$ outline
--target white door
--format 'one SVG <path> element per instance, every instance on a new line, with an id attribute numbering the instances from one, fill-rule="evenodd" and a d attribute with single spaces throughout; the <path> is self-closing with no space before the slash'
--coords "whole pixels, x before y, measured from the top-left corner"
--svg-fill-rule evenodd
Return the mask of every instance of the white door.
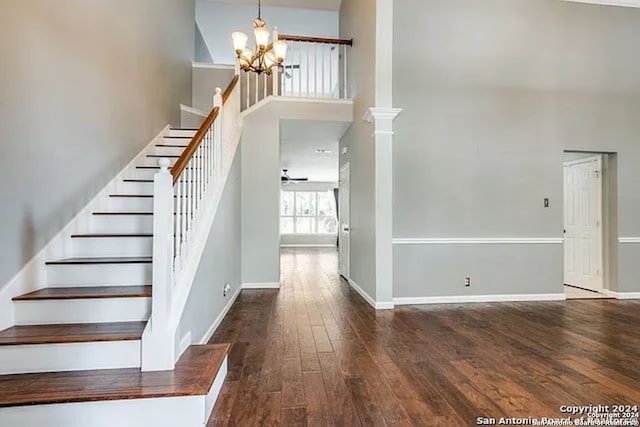
<path id="1" fill-rule="evenodd" d="M 339 270 L 340 274 L 346 278 L 350 278 L 350 166 L 347 162 L 340 170 L 338 204 L 339 202 Z"/>
<path id="2" fill-rule="evenodd" d="M 603 257 L 602 208 L 602 156 L 596 156 L 565 163 L 564 168 L 564 211 L 565 233 L 564 237 L 565 279 L 565 284 L 601 292 L 603 288 Z"/>

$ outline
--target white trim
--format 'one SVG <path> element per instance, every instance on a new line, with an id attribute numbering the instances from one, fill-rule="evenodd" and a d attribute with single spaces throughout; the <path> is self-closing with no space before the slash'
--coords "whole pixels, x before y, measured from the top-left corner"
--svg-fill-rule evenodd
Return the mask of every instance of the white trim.
<path id="1" fill-rule="evenodd" d="M 242 290 L 243 286 L 238 286 L 235 293 L 231 297 L 230 299 L 216 319 L 214 321 L 202 338 L 200 339 L 199 344 L 206 344 L 211 338 L 215 332 L 226 316 L 240 294 Z"/>
<path id="2" fill-rule="evenodd" d="M 403 110 L 399 108 L 371 107 L 365 112 L 365 114 L 362 119 L 370 123 L 373 123 L 378 120 L 394 120 Z"/>
<path id="3" fill-rule="evenodd" d="M 548 294 L 514 294 L 492 295 L 437 296 L 429 297 L 412 297 L 394 298 L 395 305 L 411 305 L 434 304 L 465 303 L 492 302 L 544 301 L 562 301 L 567 299 L 564 293 L 550 293 Z"/>
<path id="4" fill-rule="evenodd" d="M 280 287 L 280 283 L 278 282 L 263 282 L 261 283 L 256 282 L 252 283 L 243 283 L 242 285 L 242 289 L 252 290 L 259 289 L 279 289 Z"/>
<path id="5" fill-rule="evenodd" d="M 46 271 L 45 262 L 53 258 L 62 258 L 72 254 L 68 236 L 76 232 L 87 229 L 92 217 L 91 213 L 104 207 L 108 200 L 108 194 L 115 191 L 125 174 L 134 169 L 136 163 L 154 144 L 162 142 L 162 137 L 171 131 L 168 124 L 147 144 L 132 158 L 130 162 L 115 175 L 55 236 L 32 258 L 5 284 L 0 287 L 0 330 L 13 326 L 15 321 L 15 305 L 11 298 L 46 287 Z"/>
<path id="6" fill-rule="evenodd" d="M 350 278 L 346 278 L 350 286 L 370 305 L 377 310 L 383 310 L 394 309 L 394 302 L 377 302 L 366 292 Z"/>
<path id="7" fill-rule="evenodd" d="M 333 248 L 337 247 L 336 244 L 281 244 L 280 247 L 283 248 L 315 248 L 313 247 L 322 248 Z M 332 235 L 332 237 L 338 237 L 333 235 Z"/>
<path id="8" fill-rule="evenodd" d="M 640 299 L 640 292 L 621 292 L 613 291 L 605 289 L 603 292 L 605 295 L 610 296 L 617 299 L 624 300 L 636 299 Z"/>
<path id="9" fill-rule="evenodd" d="M 291 97 L 287 96 L 277 96 L 269 95 L 250 107 L 244 110 L 240 113 L 240 117 L 243 118 L 248 115 L 261 108 L 265 105 L 273 101 L 281 101 L 295 103 L 308 103 L 331 104 L 338 105 L 342 104 L 347 105 L 353 105 L 353 99 L 342 99 L 320 98 Z"/>
<path id="10" fill-rule="evenodd" d="M 180 107 L 181 111 L 182 111 L 196 115 L 207 118 L 207 113 L 201 110 L 182 104 L 180 104 Z"/>
<path id="11" fill-rule="evenodd" d="M 231 64 L 219 64 L 203 63 L 193 62 L 192 65 L 193 68 L 208 69 L 229 70 L 233 70 L 235 69 L 235 65 Z"/>
<path id="12" fill-rule="evenodd" d="M 620 237 L 619 239 L 619 243 L 640 243 L 640 237 Z"/>
<path id="13" fill-rule="evenodd" d="M 528 238 L 397 238 L 393 239 L 393 245 L 429 245 L 452 244 L 562 244 L 565 240 L 562 238 L 555 238 L 551 237 L 541 238 L 535 238 L 532 237 Z"/>
<path id="14" fill-rule="evenodd" d="M 598 5 L 626 7 L 640 8 L 640 0 L 562 0 L 565 1 L 583 3 Z"/>

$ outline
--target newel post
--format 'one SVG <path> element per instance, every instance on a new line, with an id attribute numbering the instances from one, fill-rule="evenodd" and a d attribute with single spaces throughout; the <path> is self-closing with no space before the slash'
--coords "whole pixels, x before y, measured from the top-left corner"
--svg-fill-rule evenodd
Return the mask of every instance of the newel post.
<path id="1" fill-rule="evenodd" d="M 275 96 L 279 96 L 279 81 L 280 83 L 279 76 L 279 66 L 274 66 L 272 70 L 272 78 L 273 76 L 272 85 L 272 95 Z M 277 27 L 274 27 L 273 34 L 273 42 L 274 42 L 278 41 L 279 37 L 279 33 Z"/>
<path id="2" fill-rule="evenodd" d="M 145 330 L 142 339 L 142 371 L 172 370 L 175 365 L 175 332 L 171 331 L 171 300 L 173 284 L 174 204 L 174 197 L 173 178 L 169 170 L 170 162 L 167 158 L 161 158 L 158 162 L 161 170 L 154 176 L 153 219 L 152 298 L 150 323 Z"/>
<path id="3" fill-rule="evenodd" d="M 213 106 L 219 108 L 218 116 L 212 127 L 214 142 L 214 170 L 215 176 L 220 177 L 222 172 L 221 170 L 222 160 L 222 134 L 224 119 L 224 113 L 222 91 L 218 86 L 215 93 Z"/>

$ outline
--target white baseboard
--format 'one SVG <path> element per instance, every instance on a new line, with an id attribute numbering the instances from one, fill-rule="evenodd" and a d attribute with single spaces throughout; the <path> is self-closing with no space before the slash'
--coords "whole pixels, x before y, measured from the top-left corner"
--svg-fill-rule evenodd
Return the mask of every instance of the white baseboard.
<path id="1" fill-rule="evenodd" d="M 617 299 L 624 300 L 636 299 L 640 299 L 640 292 L 620 292 L 608 290 L 605 290 L 604 293 L 609 296 L 613 297 Z"/>
<path id="2" fill-rule="evenodd" d="M 214 321 L 203 337 L 201 339 L 198 344 L 206 344 L 211 338 L 228 313 L 238 297 L 243 287 L 239 285 L 235 292 L 230 299 L 221 312 Z"/>
<path id="3" fill-rule="evenodd" d="M 278 282 L 267 282 L 259 283 L 255 282 L 253 283 L 243 283 L 242 285 L 242 289 L 248 289 L 246 290 L 257 289 L 279 289 L 280 287 L 280 283 Z"/>
<path id="4" fill-rule="evenodd" d="M 438 296 L 434 297 L 416 297 L 394 298 L 395 305 L 411 305 L 434 304 L 463 303 L 492 302 L 515 302 L 538 301 L 561 301 L 566 299 L 565 293 L 551 293 L 549 294 L 515 294 L 493 295 Z"/>
<path id="5" fill-rule="evenodd" d="M 395 305 L 394 302 L 376 302 L 375 300 L 350 278 L 346 278 L 351 287 L 368 303 L 376 310 L 385 310 L 394 309 Z"/>

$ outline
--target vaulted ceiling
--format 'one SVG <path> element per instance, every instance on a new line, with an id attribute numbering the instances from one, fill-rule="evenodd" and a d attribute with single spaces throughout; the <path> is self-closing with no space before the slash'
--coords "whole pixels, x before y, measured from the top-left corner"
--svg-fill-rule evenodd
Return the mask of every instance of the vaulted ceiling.
<path id="1" fill-rule="evenodd" d="M 342 0 L 263 0 L 262 3 L 267 6 L 274 6 L 298 8 L 339 11 Z M 233 4 L 257 4 L 257 0 L 214 0 L 216 1 Z"/>

